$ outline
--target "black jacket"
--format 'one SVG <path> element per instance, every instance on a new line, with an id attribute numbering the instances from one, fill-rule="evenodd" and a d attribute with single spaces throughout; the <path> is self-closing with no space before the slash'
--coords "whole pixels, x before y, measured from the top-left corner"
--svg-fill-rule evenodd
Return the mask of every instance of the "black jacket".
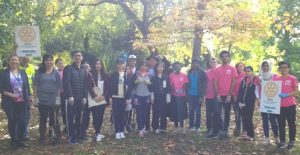
<path id="1" fill-rule="evenodd" d="M 255 88 L 256 86 L 254 82 L 255 81 L 255 77 L 247 86 L 247 81 L 246 83 L 247 78 L 244 78 L 241 83 L 239 90 L 238 98 L 238 102 L 242 102 L 246 104 L 246 106 L 254 105 L 256 100 L 255 92 Z M 245 94 L 245 99 L 244 97 Z"/>
<path id="2" fill-rule="evenodd" d="M 75 63 L 73 63 L 73 64 L 66 67 L 65 68 L 63 74 L 63 84 L 65 97 L 68 99 L 68 98 L 73 97 L 76 99 L 88 98 L 87 97 L 87 91 L 88 93 L 87 84 L 87 73 L 82 66 L 79 69 Z"/>
<path id="3" fill-rule="evenodd" d="M 10 81 L 10 71 L 8 68 L 0 73 L 0 90 L 2 101 L 2 105 L 1 107 L 5 110 L 3 111 L 7 111 L 11 103 L 14 102 L 12 98 L 3 94 L 4 90 L 5 91 L 13 93 L 12 87 Z M 30 95 L 31 96 L 29 88 L 28 78 L 25 72 L 26 71 L 20 70 L 20 74 L 23 81 L 23 88 L 22 86 L 24 101 L 26 103 L 28 103 L 28 99 Z"/>
<path id="4" fill-rule="evenodd" d="M 201 70 L 203 69 L 198 69 L 200 70 L 197 70 L 198 74 L 198 92 L 200 97 L 202 98 L 204 97 L 206 93 L 207 83 L 207 77 L 205 71 Z M 190 79 L 189 82 L 190 83 L 188 83 L 186 88 L 189 89 L 189 87 L 191 83 Z M 188 78 L 189 78 L 191 73 L 192 73 L 191 69 L 188 73 Z M 188 90 L 186 91 L 188 92 Z"/>
<path id="5" fill-rule="evenodd" d="M 118 95 L 118 91 L 119 77 L 119 72 L 117 71 L 113 73 L 112 73 L 110 77 L 109 83 L 108 96 L 111 97 L 114 95 Z M 130 92 L 129 87 L 128 85 L 129 81 L 127 77 L 126 79 L 125 72 L 124 77 L 124 88 L 123 86 L 124 91 L 124 95 L 126 99 L 130 99 L 132 95 L 131 94 L 131 90 Z"/>
<path id="6" fill-rule="evenodd" d="M 151 83 L 150 88 L 151 92 L 153 92 L 155 94 L 163 94 L 165 95 L 170 92 L 170 88 L 169 77 L 165 74 L 163 74 L 161 78 L 156 75 L 151 79 Z M 163 86 L 163 81 L 166 81 L 166 86 L 164 89 Z"/>

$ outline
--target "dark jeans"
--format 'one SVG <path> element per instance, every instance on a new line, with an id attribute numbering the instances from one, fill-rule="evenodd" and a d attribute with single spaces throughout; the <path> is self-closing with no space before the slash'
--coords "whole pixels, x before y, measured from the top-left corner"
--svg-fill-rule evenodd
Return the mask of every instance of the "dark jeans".
<path id="1" fill-rule="evenodd" d="M 198 96 L 189 96 L 189 127 L 192 128 L 196 127 L 198 129 L 200 128 L 201 120 L 201 104 L 203 103 L 200 103 L 200 99 L 202 99 Z"/>
<path id="2" fill-rule="evenodd" d="M 242 116 L 243 118 L 241 111 L 241 109 L 239 107 L 238 102 L 234 102 L 233 105 L 234 112 L 235 116 L 235 119 L 236 129 L 238 133 L 240 133 L 242 128 L 242 131 L 246 131 L 244 125 L 242 121 L 243 121 Z"/>
<path id="3" fill-rule="evenodd" d="M 222 127 L 223 131 L 228 132 L 228 131 L 230 120 L 231 104 L 233 103 L 229 102 L 231 103 L 225 103 L 227 96 L 221 96 L 221 98 L 222 102 L 218 103 L 222 105 L 221 111 L 221 115 Z"/>
<path id="4" fill-rule="evenodd" d="M 83 126 L 82 135 L 85 136 L 86 134 L 87 129 L 88 131 L 90 119 L 90 114 L 91 112 L 88 106 L 88 104 L 86 104 L 83 109 L 83 120 L 82 124 Z"/>
<path id="5" fill-rule="evenodd" d="M 150 124 L 151 112 L 151 108 L 152 104 L 150 104 L 150 101 L 148 105 L 147 103 L 146 110 L 146 117 L 145 124 L 145 128 L 147 131 L 150 130 Z M 149 98 L 150 100 L 150 97 Z"/>
<path id="6" fill-rule="evenodd" d="M 289 141 L 295 141 L 296 129 L 295 120 L 296 122 L 296 105 L 292 105 L 294 106 L 285 107 L 281 107 L 280 111 L 279 120 L 279 126 L 280 140 L 281 142 L 285 142 L 286 141 L 285 139 L 286 133 L 285 129 L 286 125 L 286 121 L 288 122 L 289 134 Z"/>
<path id="7" fill-rule="evenodd" d="M 150 104 L 150 97 L 148 96 L 140 96 L 134 95 L 134 99 L 137 99 L 138 101 L 136 105 L 135 106 L 137 113 L 136 117 L 137 121 L 138 129 L 139 130 L 147 129 L 147 125 L 148 113 L 148 108 Z"/>
<path id="8" fill-rule="evenodd" d="M 265 137 L 269 137 L 269 120 L 270 122 L 274 136 L 274 137 L 278 137 L 278 116 L 277 114 L 261 113 L 263 124 L 263 128 Z"/>
<path id="9" fill-rule="evenodd" d="M 93 126 L 95 130 L 96 135 L 97 134 L 100 133 L 103 122 L 103 118 L 105 110 L 106 105 L 98 105 L 100 106 L 91 107 L 90 110 L 92 112 L 93 120 Z"/>
<path id="10" fill-rule="evenodd" d="M 250 105 L 245 104 L 247 105 L 246 106 L 240 110 L 241 115 L 242 113 L 243 119 L 242 117 L 243 121 L 243 127 L 244 125 L 246 132 L 247 130 L 247 135 L 252 138 L 254 138 L 254 133 L 253 116 L 255 103 L 254 103 Z"/>
<path id="11" fill-rule="evenodd" d="M 213 128 L 215 120 L 214 119 L 214 109 L 216 102 L 216 100 L 214 99 L 206 99 L 206 123 L 207 131 L 211 131 Z"/>
<path id="12" fill-rule="evenodd" d="M 152 106 L 152 110 L 153 114 L 152 123 L 153 130 L 160 129 L 164 130 L 166 129 L 167 121 L 167 110 L 166 95 L 164 94 L 155 94 L 154 97 L 154 102 Z"/>
<path id="13" fill-rule="evenodd" d="M 68 127 L 68 131 L 70 138 L 77 138 L 81 136 L 82 136 L 83 130 L 83 106 L 81 100 L 82 99 L 75 99 L 75 101 L 73 105 L 67 104 L 67 115 Z"/>
<path id="14" fill-rule="evenodd" d="M 66 116 L 66 103 L 67 103 L 65 98 L 64 95 L 61 95 L 61 112 L 62 116 L 63 124 L 66 125 L 66 119 L 67 121 Z"/>
<path id="15" fill-rule="evenodd" d="M 125 126 L 124 118 L 126 105 L 125 103 L 125 99 L 123 98 L 112 98 L 112 102 L 113 116 L 113 120 L 115 129 L 115 133 L 122 132 L 124 132 L 124 124 Z"/>
<path id="16" fill-rule="evenodd" d="M 29 136 L 29 130 L 30 126 L 29 128 L 30 121 L 30 118 L 31 114 L 30 113 L 31 105 L 29 103 L 25 103 L 25 128 L 23 129 L 24 133 L 23 137 L 25 138 Z"/>
<path id="17" fill-rule="evenodd" d="M 26 125 L 25 112 L 25 103 L 8 103 L 10 104 L 8 110 L 6 113 L 8 120 L 8 126 L 9 134 L 11 138 L 11 142 L 14 143 L 21 143 L 23 142 L 25 126 Z"/>
<path id="18" fill-rule="evenodd" d="M 52 121 L 54 122 L 51 122 L 51 126 L 54 130 L 56 137 L 60 137 L 60 126 L 58 118 L 59 111 L 58 108 L 60 107 L 56 107 L 45 105 L 40 104 L 39 106 L 40 118 L 40 125 L 39 123 L 40 129 L 40 134 L 45 134 L 46 130 L 47 119 L 48 117 L 50 121 Z M 41 135 L 41 137 L 44 136 L 46 135 Z M 42 131 L 43 130 L 45 131 Z"/>
<path id="19" fill-rule="evenodd" d="M 213 119 L 213 130 L 214 134 L 218 134 L 221 131 L 223 131 L 223 122 L 221 117 L 222 113 L 222 111 L 223 103 L 219 102 L 218 103 L 216 99 L 207 99 L 206 104 L 211 104 L 213 108 L 213 112 L 212 113 L 213 117 L 212 121 Z"/>

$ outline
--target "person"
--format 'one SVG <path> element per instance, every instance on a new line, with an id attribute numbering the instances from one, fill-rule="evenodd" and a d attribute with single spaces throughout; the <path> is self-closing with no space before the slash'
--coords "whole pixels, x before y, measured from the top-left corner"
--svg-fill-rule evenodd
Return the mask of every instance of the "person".
<path id="1" fill-rule="evenodd" d="M 185 132 L 184 129 L 184 120 L 188 118 L 187 104 L 186 95 L 186 86 L 189 81 L 188 77 L 184 73 L 180 73 L 181 67 L 179 62 L 175 62 L 172 64 L 173 72 L 169 76 L 170 85 L 171 91 L 171 105 L 172 103 L 171 109 L 170 120 L 175 123 L 174 124 L 176 129 L 175 131 Z"/>
<path id="2" fill-rule="evenodd" d="M 207 78 L 206 74 L 200 67 L 200 60 L 196 59 L 192 59 L 192 66 L 190 70 L 188 72 L 188 76 L 189 82 L 187 85 L 188 94 L 189 110 L 189 127 L 191 131 L 195 131 L 200 133 L 201 115 L 201 108 L 204 96 L 205 96 L 206 89 L 207 83 Z M 196 118 L 195 116 L 196 113 Z"/>
<path id="3" fill-rule="evenodd" d="M 170 88 L 168 76 L 166 72 L 164 63 L 162 62 L 158 62 L 155 67 L 155 71 L 156 75 L 151 79 L 151 91 L 152 91 L 154 95 L 154 99 L 152 109 L 153 114 L 152 121 L 152 125 L 153 131 L 158 134 L 159 133 L 164 133 L 166 132 L 167 124 L 167 110 L 168 112 L 167 102 L 171 102 L 166 99 L 169 98 L 170 100 Z"/>
<path id="4" fill-rule="evenodd" d="M 295 125 L 296 117 L 296 100 L 295 96 L 298 95 L 298 81 L 296 77 L 289 74 L 290 69 L 290 65 L 289 63 L 285 61 L 281 61 L 280 63 L 279 61 L 279 69 L 281 76 L 275 78 L 275 81 L 281 81 L 282 85 L 281 94 L 280 92 L 279 96 L 281 99 L 280 109 L 279 122 L 278 120 L 279 127 L 280 143 L 278 144 L 278 148 L 282 148 L 285 147 L 286 143 L 286 138 L 285 140 L 286 132 L 285 130 L 286 126 L 286 121 L 288 122 L 289 134 L 289 142 L 286 149 L 290 150 L 294 147 L 296 132 L 296 123 Z"/>
<path id="5" fill-rule="evenodd" d="M 233 89 L 235 85 L 235 81 L 237 76 L 237 72 L 235 68 L 234 67 L 230 65 L 230 54 L 228 51 L 224 50 L 225 51 L 221 51 L 220 55 L 219 55 L 222 61 L 222 65 L 221 65 L 215 69 L 216 76 L 215 85 L 216 98 L 217 98 L 218 105 L 220 109 L 219 111 L 223 112 L 224 113 L 220 115 L 223 116 L 222 121 L 222 129 L 219 133 L 219 137 L 220 139 L 227 138 L 228 136 L 228 131 L 230 119 L 230 115 L 231 109 L 232 99 Z"/>
<path id="6" fill-rule="evenodd" d="M 32 90 L 33 84 L 33 80 L 35 73 L 36 68 L 35 67 L 34 65 L 30 63 L 30 58 L 28 57 L 22 57 L 20 63 L 20 69 L 25 71 L 27 75 L 29 84 L 29 88 L 31 95 L 33 92 L 33 88 Z M 24 130 L 24 140 L 29 140 L 29 128 L 30 124 L 31 104 L 25 104 L 25 114 L 26 126 Z"/>
<path id="7" fill-rule="evenodd" d="M 101 132 L 102 122 L 103 124 L 103 118 L 106 106 L 107 106 L 106 101 L 108 87 L 108 76 L 105 71 L 103 63 L 100 59 L 96 59 L 95 63 L 92 66 L 91 72 L 88 75 L 88 83 L 89 97 L 88 99 L 89 109 L 92 113 L 93 119 L 93 125 L 95 132 L 95 141 L 99 142 L 100 141 L 105 137 Z M 92 106 L 92 100 L 93 100 L 98 104 L 96 104 Z M 94 87 L 98 88 L 99 92 L 95 92 L 95 91 Z"/>
<path id="8" fill-rule="evenodd" d="M 216 59 L 214 58 L 210 58 L 209 65 L 210 67 L 207 71 L 206 69 L 207 81 L 207 86 L 205 98 L 206 110 L 206 119 L 207 133 L 206 138 L 212 138 L 217 137 L 221 126 L 221 118 L 218 109 L 215 92 L 214 87 L 214 83 L 216 79 L 215 69 L 217 66 Z"/>
<path id="9" fill-rule="evenodd" d="M 61 88 L 60 93 L 61 93 L 60 95 L 61 101 L 60 106 L 61 104 L 60 109 L 61 107 L 62 120 L 65 127 L 63 128 L 63 132 L 65 133 L 67 132 L 66 121 L 66 105 L 65 96 L 63 90 L 63 88 Z M 58 71 L 60 76 L 61 82 L 62 83 L 61 86 L 63 86 L 63 75 L 64 67 L 64 63 L 63 59 L 59 58 L 58 57 L 55 61 L 56 68 Z"/>
<path id="10" fill-rule="evenodd" d="M 111 74 L 110 79 L 110 87 L 108 93 L 109 98 L 109 102 L 112 104 L 113 116 L 113 121 L 115 129 L 115 138 L 118 139 L 124 139 L 125 137 L 124 131 L 125 121 L 124 123 L 125 110 L 126 104 L 130 104 L 131 100 L 131 96 L 128 90 L 128 82 L 125 75 L 125 63 L 122 59 L 117 59 L 116 64 L 117 71 Z"/>
<path id="11" fill-rule="evenodd" d="M 242 124 L 245 129 L 246 133 L 243 136 L 244 139 L 252 141 L 254 140 L 254 134 L 253 115 L 255 107 L 256 98 L 255 93 L 256 84 L 255 77 L 253 73 L 253 68 L 250 66 L 248 66 L 244 68 L 244 70 L 246 74 L 245 78 L 242 80 L 240 85 L 239 92 L 237 97 L 238 107 L 240 110 L 239 116 L 240 115 L 242 115 L 242 120 L 243 124 Z"/>
<path id="12" fill-rule="evenodd" d="M 272 114 L 261 112 L 262 121 L 263 125 L 264 137 L 263 144 L 266 145 L 270 144 L 269 133 L 269 121 L 274 135 L 274 138 L 277 144 L 279 143 L 278 123 L 278 114 Z M 268 81 L 273 80 L 279 76 L 277 74 L 273 74 L 272 69 L 272 64 L 270 61 L 266 60 L 264 60 L 260 65 L 259 72 L 260 76 L 258 82 L 257 80 L 256 95 L 257 100 L 258 104 L 260 102 L 261 92 L 261 85 L 263 81 Z"/>
<path id="13" fill-rule="evenodd" d="M 28 78 L 25 71 L 19 69 L 19 59 L 17 55 L 13 55 L 8 58 L 8 66 L 5 70 L 1 72 L 0 79 L 0 89 L 2 101 L 2 107 L 7 116 L 8 122 L 8 129 L 11 140 L 11 148 L 16 149 L 22 147 L 28 147 L 28 145 L 24 143 L 24 131 L 26 127 L 26 117 L 25 119 L 26 114 L 25 110 L 26 104 L 30 104 L 32 101 L 31 92 L 30 94 Z"/>
<path id="14" fill-rule="evenodd" d="M 136 55 L 129 55 L 128 58 L 128 65 L 126 71 L 127 69 L 127 74 L 126 74 L 128 79 L 130 79 L 136 72 L 136 59 L 137 59 Z M 132 119 L 133 115 L 133 110 L 135 109 L 129 109 L 129 111 L 125 111 L 125 120 L 126 130 L 130 132 L 131 131 L 133 131 L 133 127 L 135 127 L 134 123 Z M 131 105 L 133 104 L 132 102 Z"/>
<path id="15" fill-rule="evenodd" d="M 235 67 L 237 71 L 238 75 L 235 81 L 236 81 L 233 92 L 233 107 L 235 116 L 235 120 L 236 126 L 234 130 L 234 136 L 238 137 L 239 135 L 240 137 L 241 130 L 241 126 L 242 126 L 243 130 L 241 131 L 246 131 L 243 129 L 246 129 L 242 125 L 242 115 L 240 113 L 240 109 L 238 105 L 237 98 L 239 94 L 239 90 L 242 80 L 245 78 L 246 74 L 244 71 L 245 64 L 242 62 L 238 62 Z"/>
<path id="16" fill-rule="evenodd" d="M 87 74 L 82 65 L 81 64 L 83 58 L 81 52 L 79 51 L 73 51 L 72 54 L 73 59 L 73 63 L 69 66 L 64 69 L 64 76 L 63 80 L 65 97 L 68 99 L 68 103 L 66 107 L 67 109 L 67 123 L 69 138 L 69 143 L 72 144 L 77 144 L 78 140 L 82 138 L 83 126 L 82 118 L 82 114 L 84 106 L 87 102 L 87 86 L 86 88 L 87 82 Z"/>
<path id="17" fill-rule="evenodd" d="M 34 85 L 34 93 L 35 101 L 38 102 L 38 108 L 40 113 L 39 128 L 40 135 L 40 139 L 39 141 L 42 146 L 46 143 L 46 138 L 47 118 L 50 117 L 54 117 L 50 119 L 48 120 L 53 120 L 53 126 L 48 126 L 51 128 L 53 127 L 55 135 L 55 139 L 51 143 L 56 144 L 61 138 L 61 133 L 58 118 L 59 113 L 58 112 L 61 100 L 60 97 L 61 83 L 61 79 L 59 73 L 54 67 L 53 60 L 53 56 L 48 54 L 44 54 L 42 62 L 40 65 L 38 70 L 37 71 L 33 81 Z"/>
<path id="18" fill-rule="evenodd" d="M 150 105 L 150 97 L 151 93 L 149 88 L 151 84 L 150 78 L 148 74 L 148 70 L 147 63 L 146 65 L 145 63 L 141 65 L 138 72 L 132 77 L 131 81 L 130 85 L 131 83 L 130 89 L 134 92 L 133 95 L 133 99 L 134 99 L 133 103 L 137 113 L 136 118 L 139 132 L 138 135 L 139 137 L 143 138 L 146 133 L 146 123 L 147 117 L 148 111 L 147 113 L 148 108 Z"/>

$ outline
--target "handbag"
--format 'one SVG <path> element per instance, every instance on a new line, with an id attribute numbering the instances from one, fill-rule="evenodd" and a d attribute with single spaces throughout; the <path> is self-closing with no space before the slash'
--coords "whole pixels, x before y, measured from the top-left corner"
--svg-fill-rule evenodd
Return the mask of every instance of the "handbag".
<path id="1" fill-rule="evenodd" d="M 89 92 L 88 94 L 88 104 L 89 108 L 100 105 L 106 104 L 106 101 L 104 100 L 100 102 L 96 102 L 92 97 Z M 92 78 L 93 86 L 94 84 L 93 88 L 92 88 L 97 97 L 100 96 L 102 96 L 103 92 L 96 84 L 94 80 L 94 78 Z"/>
<path id="2" fill-rule="evenodd" d="M 92 78 L 93 86 L 93 88 L 92 88 L 94 92 L 96 95 L 97 96 L 102 96 L 102 91 L 96 84 L 94 78 Z"/>

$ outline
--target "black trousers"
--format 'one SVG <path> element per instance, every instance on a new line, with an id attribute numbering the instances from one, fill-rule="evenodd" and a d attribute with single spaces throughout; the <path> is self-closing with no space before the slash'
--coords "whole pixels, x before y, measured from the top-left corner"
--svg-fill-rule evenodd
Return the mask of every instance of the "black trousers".
<path id="1" fill-rule="evenodd" d="M 152 118 L 152 126 L 153 130 L 160 129 L 165 130 L 167 125 L 167 110 L 166 95 L 164 94 L 155 94 L 154 99 L 154 104 L 152 106 L 153 117 Z"/>
<path id="2" fill-rule="evenodd" d="M 126 104 L 125 103 L 125 99 L 123 98 L 112 98 L 112 103 L 113 115 L 113 119 L 115 130 L 116 133 L 120 132 L 124 132 L 124 127 L 125 123 L 124 120 Z"/>
<path id="3" fill-rule="evenodd" d="M 93 120 L 93 126 L 96 134 L 100 133 L 103 122 L 103 118 L 105 110 L 106 105 L 98 105 L 100 106 L 91 107 L 90 110 L 92 112 Z"/>
<path id="4" fill-rule="evenodd" d="M 81 99 L 75 99 L 75 101 L 73 105 L 67 104 L 67 115 L 68 127 L 68 131 L 70 138 L 77 138 L 81 137 L 84 131 L 83 124 L 83 110 L 84 106 L 82 104 Z"/>
<path id="5" fill-rule="evenodd" d="M 247 130 L 247 135 L 252 138 L 254 138 L 254 133 L 253 116 L 255 103 L 250 103 L 252 104 L 246 104 L 246 106 L 240 110 L 240 111 L 242 115 L 242 121 L 243 119 L 242 123 L 244 124 L 242 124 L 245 128 L 246 132 Z"/>
<path id="6" fill-rule="evenodd" d="M 26 127 L 26 123 L 25 108 L 25 103 L 8 103 L 10 104 L 8 109 L 6 112 L 6 113 L 8 120 L 8 126 L 9 134 L 11 138 L 11 142 L 14 143 L 23 143 L 24 131 Z"/>
<path id="7" fill-rule="evenodd" d="M 278 125 L 279 123 L 279 134 L 281 143 L 287 141 L 285 140 L 286 130 L 285 132 L 286 125 L 286 121 L 288 122 L 289 132 L 289 140 L 291 141 L 295 141 L 296 129 L 295 120 L 296 122 L 296 105 L 292 105 L 294 106 L 285 107 L 281 107 L 280 111 L 279 120 Z"/>

